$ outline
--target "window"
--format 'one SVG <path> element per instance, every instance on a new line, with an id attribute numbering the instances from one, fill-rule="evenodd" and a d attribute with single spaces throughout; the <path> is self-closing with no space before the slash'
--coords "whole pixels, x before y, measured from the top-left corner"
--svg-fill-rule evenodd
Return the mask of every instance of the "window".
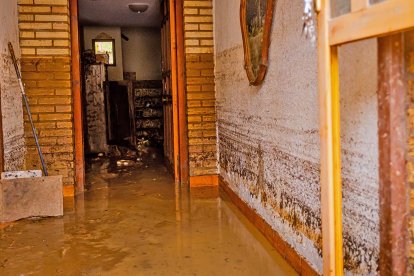
<path id="1" fill-rule="evenodd" d="M 111 66 L 116 66 L 115 44 L 115 40 L 113 39 L 95 39 L 91 42 L 93 43 L 93 47 L 96 57 L 97 62 L 102 62 Z"/>

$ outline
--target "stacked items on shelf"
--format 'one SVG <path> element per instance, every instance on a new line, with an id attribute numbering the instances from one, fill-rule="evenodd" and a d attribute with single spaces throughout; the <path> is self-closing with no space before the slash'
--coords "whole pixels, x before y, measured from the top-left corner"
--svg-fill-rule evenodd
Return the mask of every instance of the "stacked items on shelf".
<path id="1" fill-rule="evenodd" d="M 143 139 L 148 140 L 153 145 L 162 145 L 163 141 L 163 114 L 162 91 L 162 81 L 134 81 L 135 104 L 136 124 L 136 132 L 137 140 Z"/>

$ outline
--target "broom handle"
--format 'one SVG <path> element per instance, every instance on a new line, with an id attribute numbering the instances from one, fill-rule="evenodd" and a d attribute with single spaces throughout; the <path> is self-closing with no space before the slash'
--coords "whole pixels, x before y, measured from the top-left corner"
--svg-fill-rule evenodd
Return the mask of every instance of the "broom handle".
<path id="1" fill-rule="evenodd" d="M 25 105 L 29 119 L 31 126 L 37 149 L 40 159 L 44 176 L 48 176 L 48 172 L 47 168 L 42 151 L 40 146 L 36 129 L 33 122 L 32 115 L 30 109 L 29 103 L 26 95 L 24 86 L 23 84 L 20 70 L 18 66 L 17 59 L 16 59 L 12 44 L 9 41 L 8 46 L 12 59 L 14 65 L 20 88 Z"/>

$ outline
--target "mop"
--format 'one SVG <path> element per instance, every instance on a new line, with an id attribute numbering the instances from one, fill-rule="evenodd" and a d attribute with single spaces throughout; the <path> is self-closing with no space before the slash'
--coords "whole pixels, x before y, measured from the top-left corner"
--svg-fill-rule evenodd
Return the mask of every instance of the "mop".
<path id="1" fill-rule="evenodd" d="M 48 176 L 47 166 L 46 165 L 42 151 L 40 146 L 36 128 L 35 128 L 29 104 L 25 90 L 22 80 L 21 72 L 19 68 L 12 44 L 9 41 L 8 46 L 11 56 L 16 73 L 18 81 L 24 102 L 27 113 L 31 126 L 37 149 L 40 159 L 44 176 Z"/>

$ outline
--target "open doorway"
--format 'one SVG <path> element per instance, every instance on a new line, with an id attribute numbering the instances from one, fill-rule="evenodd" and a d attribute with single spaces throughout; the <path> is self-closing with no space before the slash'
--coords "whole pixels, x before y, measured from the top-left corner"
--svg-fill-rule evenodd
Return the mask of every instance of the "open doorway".
<path id="1" fill-rule="evenodd" d="M 86 167 L 97 160 L 110 159 L 111 166 L 133 166 L 144 162 L 149 158 L 163 160 L 178 182 L 180 178 L 178 155 L 179 149 L 178 100 L 177 86 L 178 80 L 177 47 L 170 47 L 181 42 L 176 33 L 176 26 L 183 26 L 176 22 L 183 19 L 176 16 L 176 1 L 154 1 L 148 0 L 138 4 L 128 0 L 120 1 L 115 4 L 111 1 L 101 1 L 79 0 L 79 34 L 82 107 L 82 125 Z M 180 113 L 183 117 L 185 112 Z"/>

